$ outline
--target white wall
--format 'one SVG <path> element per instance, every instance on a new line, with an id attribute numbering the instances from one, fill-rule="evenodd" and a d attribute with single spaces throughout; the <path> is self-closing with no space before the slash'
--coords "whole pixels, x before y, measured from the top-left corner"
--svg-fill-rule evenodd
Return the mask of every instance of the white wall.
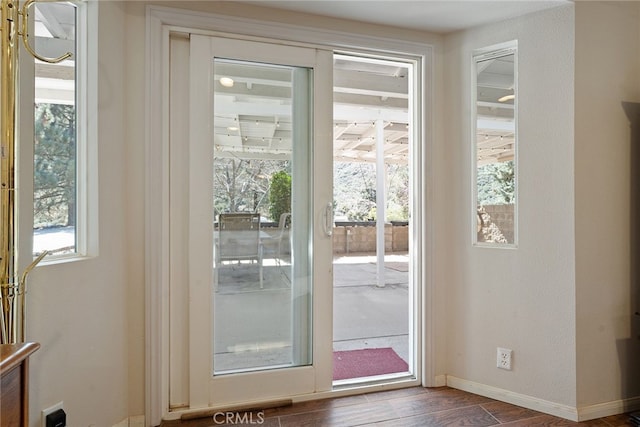
<path id="1" fill-rule="evenodd" d="M 131 183 L 127 181 L 126 132 L 124 127 L 126 110 L 123 101 L 125 82 L 122 55 L 125 44 L 124 11 L 120 2 L 99 2 L 99 37 L 100 43 L 98 124 L 99 154 L 99 253 L 97 257 L 81 261 L 41 266 L 34 270 L 29 281 L 27 324 L 27 339 L 41 343 L 42 348 L 31 357 L 30 393 L 30 426 L 40 426 L 40 410 L 63 400 L 69 426 L 112 426 L 129 415 L 129 361 L 128 348 L 130 326 L 127 318 L 130 290 L 143 285 L 133 282 L 128 274 L 127 203 Z"/>
<path id="2" fill-rule="evenodd" d="M 444 204 L 450 217 L 446 224 L 447 235 L 438 237 L 435 266 L 442 271 L 438 285 L 447 288 L 447 373 L 457 378 L 572 407 L 576 405 L 575 331 L 575 308 L 573 138 L 574 5 L 567 5 L 504 22 L 452 34 L 445 38 L 445 77 L 446 144 L 448 151 L 436 174 L 445 195 L 435 201 Z M 518 39 L 518 172 L 519 244 L 517 249 L 491 249 L 471 246 L 473 208 L 471 204 L 471 61 L 473 49 Z M 506 371 L 495 368 L 497 346 L 513 349 L 513 371 Z"/>
<path id="3" fill-rule="evenodd" d="M 628 241 L 622 241 L 629 219 L 621 212 L 613 229 L 594 232 L 592 225 L 604 212 L 596 211 L 583 217 L 592 189 L 622 212 L 629 207 L 624 156 L 629 147 L 626 124 L 617 109 L 623 96 L 638 96 L 638 61 L 627 59 L 637 53 L 640 39 L 632 22 L 622 18 L 637 12 L 637 5 L 614 6 L 577 2 L 575 40 L 573 4 L 502 23 L 446 36 L 443 49 L 440 36 L 285 12 L 277 13 L 234 3 L 180 2 L 183 7 L 368 34 L 384 35 L 434 44 L 436 56 L 435 96 L 444 105 L 435 104 L 434 143 L 428 174 L 431 179 L 428 189 L 434 203 L 434 256 L 430 272 L 437 283 L 435 307 L 438 311 L 437 372 L 570 406 L 593 403 L 625 395 L 621 375 L 628 367 L 615 365 L 620 358 L 614 344 L 629 338 Z M 100 256 L 79 263 L 44 266 L 34 270 L 29 285 L 28 338 L 43 345 L 31 360 L 31 426 L 38 426 L 40 410 L 64 399 L 70 426 L 108 426 L 144 411 L 144 86 L 144 26 L 145 2 L 100 2 L 99 132 L 100 144 Z M 519 39 L 519 109 L 520 244 L 517 250 L 484 249 L 471 247 L 471 151 L 470 94 L 471 50 L 514 39 Z M 495 369 L 495 347 L 502 346 L 514 349 L 514 370 L 510 372 Z M 588 90 L 603 75 L 612 82 L 598 90 L 598 105 L 588 106 L 593 99 Z M 589 49 L 595 44 L 608 60 L 594 64 Z M 621 19 L 630 31 L 619 40 L 613 35 Z M 601 113 L 612 119 L 602 130 L 593 118 Z M 613 140 L 613 150 L 601 148 L 603 139 Z M 595 178 L 590 166 L 605 161 Z M 611 186 L 623 188 L 621 194 L 607 192 Z M 597 23 L 600 15 L 613 19 Z M 574 39 L 576 56 L 574 90 Z"/>
<path id="4" fill-rule="evenodd" d="M 575 124 L 575 190 L 576 228 L 577 404 L 581 406 L 640 396 L 640 372 L 638 366 L 639 345 L 637 323 L 633 326 L 633 313 L 637 308 L 637 290 L 630 286 L 632 268 L 637 269 L 638 259 L 632 260 L 630 249 L 640 236 L 630 236 L 631 220 L 638 221 L 638 217 L 630 218 L 631 184 L 631 147 L 629 123 L 621 105 L 622 101 L 640 102 L 640 2 L 576 2 Z"/>
<path id="5" fill-rule="evenodd" d="M 124 126 L 126 130 L 124 155 L 127 166 L 127 190 L 125 194 L 127 211 L 127 275 L 132 285 L 128 290 L 127 308 L 128 318 L 129 392 L 128 397 L 130 417 L 145 414 L 145 256 L 145 132 L 145 95 L 146 81 L 144 56 L 145 48 L 145 12 L 143 8 L 130 8 L 127 4 L 125 20 L 127 39 L 124 49 L 124 73 L 126 77 L 124 85 L 126 112 Z"/>
<path id="6" fill-rule="evenodd" d="M 40 342 L 43 346 L 31 359 L 31 427 L 39 426 L 41 410 L 62 400 L 71 426 L 113 426 L 129 417 L 143 414 L 145 409 L 145 325 L 144 250 L 145 214 L 144 210 L 145 170 L 145 7 L 152 2 L 131 2 L 112 1 L 99 3 L 99 164 L 99 256 L 84 261 L 38 267 L 32 274 L 29 284 L 28 339 Z M 372 35 L 384 34 L 389 37 L 435 44 L 437 56 L 441 37 L 419 32 L 357 23 L 229 3 L 196 1 L 170 4 L 190 9 L 311 26 Z M 158 1 L 162 6 L 169 6 L 168 2 Z"/>

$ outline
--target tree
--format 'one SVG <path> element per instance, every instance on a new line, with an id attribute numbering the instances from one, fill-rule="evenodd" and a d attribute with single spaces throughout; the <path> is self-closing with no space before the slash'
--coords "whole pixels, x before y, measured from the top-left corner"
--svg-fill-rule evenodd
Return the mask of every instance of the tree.
<path id="1" fill-rule="evenodd" d="M 478 205 L 514 204 L 515 181 L 515 177 L 513 161 L 506 161 L 508 162 L 492 163 L 478 167 L 477 177 L 478 199 Z"/>
<path id="2" fill-rule="evenodd" d="M 40 103 L 35 106 L 34 174 L 34 227 L 67 226 L 75 225 L 76 219 L 76 136 L 75 109 L 73 105 L 51 104 Z"/>
<path id="3" fill-rule="evenodd" d="M 214 158 L 214 207 L 217 213 L 232 212 L 257 212 L 265 216 L 269 214 L 268 198 L 271 176 L 278 171 L 290 169 L 290 162 L 279 160 L 246 159 L 230 158 Z"/>
<path id="4" fill-rule="evenodd" d="M 409 218 L 409 168 L 407 164 L 389 164 L 387 167 L 387 180 L 388 184 L 387 193 L 386 219 L 389 221 L 407 221 Z"/>
<path id="5" fill-rule="evenodd" d="M 362 221 L 376 218 L 376 200 L 377 196 L 376 185 L 376 167 L 374 163 L 352 162 L 334 162 L 334 204 L 337 215 L 346 214 L 348 221 Z M 409 206 L 409 165 L 389 164 L 385 166 L 386 198 L 386 205 L 385 216 L 387 220 L 408 220 Z"/>
<path id="6" fill-rule="evenodd" d="M 269 198 L 270 203 L 269 208 L 270 218 L 274 221 L 278 221 L 282 213 L 291 213 L 291 175 L 284 170 L 275 173 L 272 175 L 271 180 Z"/>
<path id="7" fill-rule="evenodd" d="M 368 220 L 371 212 L 375 205 L 376 198 L 375 181 L 375 166 L 369 163 L 351 162 L 334 162 L 334 191 L 335 209 L 338 214 L 346 214 L 348 221 L 359 221 Z"/>

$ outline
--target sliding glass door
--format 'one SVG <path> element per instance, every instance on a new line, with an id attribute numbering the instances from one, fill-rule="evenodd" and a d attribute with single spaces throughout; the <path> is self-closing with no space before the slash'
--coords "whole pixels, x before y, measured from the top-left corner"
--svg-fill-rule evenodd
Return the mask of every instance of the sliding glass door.
<path id="1" fill-rule="evenodd" d="M 415 97 L 411 90 L 416 65 L 411 61 L 354 54 L 335 54 L 334 59 L 334 190 L 335 221 L 333 254 L 334 264 L 334 338 L 334 385 L 338 386 L 404 379 L 416 376 L 418 311 L 415 263 L 417 246 L 410 241 L 415 225 L 414 161 L 416 153 L 413 118 Z"/>
<path id="2" fill-rule="evenodd" d="M 330 175 L 331 161 L 330 138 L 322 129 L 330 129 L 330 81 L 317 76 L 330 75 L 331 53 L 325 51 L 193 35 L 190 41 L 190 84 L 188 166 L 188 251 L 190 407 L 214 405 L 295 395 L 330 389 L 330 318 L 322 308 L 331 305 L 331 259 L 330 214 L 325 207 L 331 202 L 330 186 L 319 185 L 320 177 Z"/>
<path id="3" fill-rule="evenodd" d="M 415 188 L 416 148 L 412 143 L 414 131 L 413 62 L 349 55 L 318 49 L 191 34 L 188 38 L 178 34 L 171 38 L 170 117 L 170 220 L 169 395 L 171 411 L 194 410 L 251 402 L 261 402 L 331 391 L 343 386 L 397 381 L 418 384 L 419 283 L 413 262 L 418 256 L 413 238 L 416 198 L 420 190 Z"/>

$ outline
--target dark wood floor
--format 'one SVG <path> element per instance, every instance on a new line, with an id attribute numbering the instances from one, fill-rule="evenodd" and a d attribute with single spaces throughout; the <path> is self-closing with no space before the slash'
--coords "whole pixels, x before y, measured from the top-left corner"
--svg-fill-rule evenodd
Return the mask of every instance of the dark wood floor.
<path id="1" fill-rule="evenodd" d="M 585 422 L 577 423 L 447 387 L 431 388 L 414 387 L 399 390 L 373 393 L 362 395 L 296 403 L 290 406 L 271 409 L 259 412 L 230 415 L 232 423 L 225 423 L 225 414 L 218 414 L 214 417 L 185 421 L 164 421 L 162 427 L 253 426 L 258 425 L 270 427 L 358 426 L 399 427 L 458 426 L 574 426 L 607 427 L 633 426 L 627 415 L 619 415 Z"/>

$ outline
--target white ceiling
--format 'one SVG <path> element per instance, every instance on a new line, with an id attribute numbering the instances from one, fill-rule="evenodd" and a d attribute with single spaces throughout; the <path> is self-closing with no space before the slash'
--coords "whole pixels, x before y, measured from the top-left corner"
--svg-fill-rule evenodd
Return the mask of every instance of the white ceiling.
<path id="1" fill-rule="evenodd" d="M 411 1 L 353 0 L 347 1 L 325 0 L 290 0 L 286 1 L 254 0 L 247 3 L 263 6 L 372 23 L 440 33 L 446 33 L 481 25 L 497 22 L 541 10 L 567 4 L 570 0 L 537 1 L 517 0 L 490 1 L 476 0 L 425 0 Z"/>

